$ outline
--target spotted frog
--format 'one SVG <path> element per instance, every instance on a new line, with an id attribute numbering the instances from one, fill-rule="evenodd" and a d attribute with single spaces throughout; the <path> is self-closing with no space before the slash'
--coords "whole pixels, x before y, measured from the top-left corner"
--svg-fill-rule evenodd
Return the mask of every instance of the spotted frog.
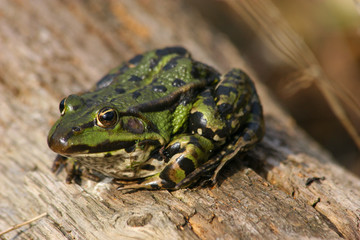
<path id="1" fill-rule="evenodd" d="M 120 189 L 177 189 L 187 187 L 195 182 L 206 173 L 212 172 L 211 180 L 215 181 L 219 170 L 238 153 L 244 153 L 260 141 L 264 134 L 262 108 L 253 83 L 243 71 L 234 69 L 222 76 L 214 68 L 192 59 L 187 50 L 181 47 L 171 47 L 147 52 L 142 55 L 137 55 L 127 62 L 112 70 L 97 83 L 93 90 L 82 94 L 70 95 L 62 100 L 59 107 L 61 116 L 51 129 L 48 136 L 48 145 L 55 152 L 59 154 L 54 162 L 53 168 L 55 172 L 62 163 L 69 169 L 67 181 L 71 182 L 74 177 L 81 173 L 93 179 L 100 179 L 105 176 L 112 177 L 121 183 Z"/>

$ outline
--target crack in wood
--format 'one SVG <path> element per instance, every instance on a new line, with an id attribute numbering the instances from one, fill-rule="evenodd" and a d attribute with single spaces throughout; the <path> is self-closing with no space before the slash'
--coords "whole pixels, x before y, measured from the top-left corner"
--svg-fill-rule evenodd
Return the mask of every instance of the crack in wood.
<path id="1" fill-rule="evenodd" d="M 316 206 L 321 200 L 322 199 L 318 198 L 317 199 L 311 206 L 314 208 L 316 208 Z"/>

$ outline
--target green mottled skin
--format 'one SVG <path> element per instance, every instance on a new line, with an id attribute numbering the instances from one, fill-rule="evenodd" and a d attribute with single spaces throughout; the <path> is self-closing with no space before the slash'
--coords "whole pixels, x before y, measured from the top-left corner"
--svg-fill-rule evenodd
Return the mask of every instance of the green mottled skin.
<path id="1" fill-rule="evenodd" d="M 59 154 L 54 163 L 53 170 L 57 169 L 60 164 L 66 163 L 70 169 L 68 173 L 68 181 L 81 172 L 94 179 L 104 176 L 110 176 L 123 184 L 121 189 L 155 188 L 174 189 L 188 186 L 210 169 L 214 169 L 213 182 L 223 165 L 239 152 L 246 152 L 261 139 L 264 133 L 262 110 L 254 85 L 247 75 L 240 70 L 234 69 L 222 76 L 214 69 L 191 58 L 189 53 L 184 48 L 177 47 L 154 50 L 137 56 L 111 71 L 97 83 L 96 88 L 83 94 L 69 96 L 60 103 L 61 117 L 50 130 L 48 138 L 49 147 Z"/>

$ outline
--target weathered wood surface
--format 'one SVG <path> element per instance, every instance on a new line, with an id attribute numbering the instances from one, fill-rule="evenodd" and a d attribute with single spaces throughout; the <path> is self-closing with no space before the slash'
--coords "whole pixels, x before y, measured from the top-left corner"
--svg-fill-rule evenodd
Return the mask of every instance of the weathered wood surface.
<path id="1" fill-rule="evenodd" d="M 49 214 L 35 223 L 2 236 L 7 239 L 167 239 L 240 239 L 289 239 L 310 238 L 333 239 L 341 238 L 360 239 L 360 180 L 334 163 L 330 156 L 300 130 L 293 121 L 274 102 L 261 83 L 256 82 L 265 110 L 267 132 L 263 141 L 243 160 L 233 161 L 221 172 L 219 185 L 212 188 L 172 191 L 142 191 L 126 194 L 116 191 L 111 184 L 83 181 L 82 186 L 65 184 L 63 173 L 55 177 L 50 171 L 51 160 L 56 156 L 48 148 L 46 142 L 47 131 L 58 116 L 58 104 L 63 96 L 88 89 L 108 70 L 137 53 L 154 48 L 172 45 L 183 45 L 191 51 L 194 57 L 216 67 L 223 72 L 233 67 L 240 67 L 251 73 L 234 47 L 222 36 L 213 31 L 191 7 L 179 1 L 23 1 L 0 1 L 0 102 L 1 106 L 0 131 L 2 137 L 0 149 L 0 231 L 44 212 Z M 321 178 L 312 182 L 307 181 L 314 177 Z"/>

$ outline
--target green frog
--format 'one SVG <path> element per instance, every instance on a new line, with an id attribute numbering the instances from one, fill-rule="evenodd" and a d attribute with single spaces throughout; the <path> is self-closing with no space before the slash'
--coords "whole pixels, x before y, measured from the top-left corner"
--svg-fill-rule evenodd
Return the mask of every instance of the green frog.
<path id="1" fill-rule="evenodd" d="M 135 57 L 111 71 L 99 81 L 91 91 L 66 97 L 60 103 L 59 107 L 61 116 L 51 129 L 48 136 L 48 146 L 58 154 L 54 162 L 53 171 L 57 170 L 61 165 L 67 165 L 68 171 L 67 182 L 71 182 L 73 178 L 79 174 L 98 180 L 106 176 L 115 178 L 120 185 L 119 189 L 168 189 L 172 190 L 190 186 L 206 173 L 211 172 L 213 183 L 221 168 L 238 153 L 244 153 L 260 141 L 264 134 L 262 107 L 252 81 L 242 70 L 234 69 L 221 76 L 215 69 L 192 58 L 187 50 L 181 47 L 169 47 L 162 49 L 154 50 Z"/>

